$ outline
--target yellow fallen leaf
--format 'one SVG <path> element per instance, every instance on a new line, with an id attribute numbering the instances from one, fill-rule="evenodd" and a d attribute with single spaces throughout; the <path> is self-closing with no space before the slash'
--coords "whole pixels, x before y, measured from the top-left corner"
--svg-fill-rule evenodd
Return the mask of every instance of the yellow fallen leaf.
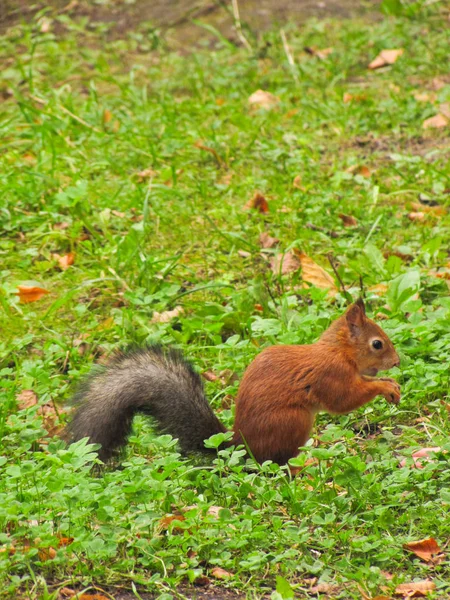
<path id="1" fill-rule="evenodd" d="M 106 109 L 105 109 L 103 113 L 103 123 L 105 124 L 109 123 L 112 119 L 112 114 L 110 110 Z"/>
<path id="2" fill-rule="evenodd" d="M 404 53 L 404 49 L 384 49 L 379 54 L 368 66 L 369 69 L 377 69 L 389 65 L 394 64 L 399 57 Z"/>
<path id="3" fill-rule="evenodd" d="M 388 288 L 387 284 L 383 283 L 379 283 L 368 288 L 368 290 L 378 295 L 383 295 L 387 293 L 388 289 Z"/>
<path id="4" fill-rule="evenodd" d="M 49 294 L 49 291 L 37 286 L 28 286 L 18 285 L 17 287 L 18 291 L 16 293 L 19 297 L 20 302 L 24 304 L 34 302 L 38 300 L 44 296 L 44 295 Z"/>
<path id="5" fill-rule="evenodd" d="M 248 99 L 248 103 L 252 108 L 263 109 L 271 109 L 275 107 L 279 103 L 280 99 L 276 96 L 269 92 L 259 89 L 251 95 Z"/>
<path id="6" fill-rule="evenodd" d="M 302 278 L 304 282 L 310 283 L 316 287 L 322 289 L 329 289 L 329 294 L 334 296 L 339 291 L 331 275 L 307 255 L 296 250 L 294 250 L 295 253 L 300 262 L 302 271 Z"/>
<path id="7" fill-rule="evenodd" d="M 422 126 L 424 129 L 435 128 L 441 128 L 446 127 L 449 123 L 449 119 L 441 113 L 439 113 L 423 121 Z"/>

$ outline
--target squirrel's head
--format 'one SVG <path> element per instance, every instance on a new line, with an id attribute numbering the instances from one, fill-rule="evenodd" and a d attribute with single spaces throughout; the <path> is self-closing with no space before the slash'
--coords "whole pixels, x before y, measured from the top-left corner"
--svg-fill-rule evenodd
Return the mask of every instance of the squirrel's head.
<path id="1" fill-rule="evenodd" d="M 360 374 L 374 376 L 380 371 L 387 370 L 393 367 L 400 365 L 400 359 L 392 343 L 388 337 L 380 327 L 366 316 L 364 301 L 360 298 L 348 308 L 344 316 L 345 321 L 347 325 L 351 344 L 355 349 L 355 357 Z"/>

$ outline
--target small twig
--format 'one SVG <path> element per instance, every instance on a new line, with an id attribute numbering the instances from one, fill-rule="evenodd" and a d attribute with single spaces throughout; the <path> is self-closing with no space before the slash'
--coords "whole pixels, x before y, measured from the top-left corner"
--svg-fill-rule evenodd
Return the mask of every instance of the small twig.
<path id="1" fill-rule="evenodd" d="M 264 283 L 266 290 L 270 297 L 274 305 L 275 309 L 277 309 L 279 305 L 279 304 L 273 294 L 267 281 L 264 281 Z"/>
<path id="2" fill-rule="evenodd" d="M 335 275 L 340 285 L 344 295 L 346 298 L 349 295 L 341 278 L 334 263 L 334 259 L 331 253 L 327 253 L 327 257 Z"/>
<path id="3" fill-rule="evenodd" d="M 288 44 L 287 39 L 285 33 L 283 29 L 280 30 L 280 35 L 283 45 L 284 50 L 289 64 L 291 68 L 295 81 L 299 84 L 298 72 L 297 74 L 297 69 L 294 58 Z"/>
<path id="4" fill-rule="evenodd" d="M 97 133 L 103 133 L 103 132 L 88 123 L 70 111 L 64 106 L 60 104 L 57 106 L 64 112 L 70 116 L 79 123 Z"/>
<path id="5" fill-rule="evenodd" d="M 363 278 L 361 274 L 359 277 L 360 292 L 362 297 L 365 298 L 366 296 L 365 290 L 363 282 Z"/>
<path id="6" fill-rule="evenodd" d="M 227 168 L 227 164 L 226 163 L 214 148 L 213 148 L 206 146 L 199 140 L 200 141 L 195 142 L 194 146 L 201 150 L 208 152 L 213 155 L 219 167 L 223 167 Z"/>
<path id="7" fill-rule="evenodd" d="M 365 240 L 364 241 L 364 246 L 367 244 L 371 237 L 375 229 L 378 225 L 383 216 L 384 215 L 380 214 L 375 221 L 372 226 Z"/>
<path id="8" fill-rule="evenodd" d="M 338 238 L 340 234 L 332 230 L 327 230 L 326 228 L 315 225 L 309 222 L 304 226 L 311 230 L 321 232 L 331 237 L 332 238 Z"/>
<path id="9" fill-rule="evenodd" d="M 239 12 L 238 0 L 231 0 L 234 20 L 234 26 L 239 39 L 243 45 L 248 49 L 246 50 L 252 51 L 252 48 L 250 44 L 243 34 L 242 29 Z"/>
<path id="10" fill-rule="evenodd" d="M 117 273 L 112 267 L 107 267 L 107 269 L 123 286 L 127 291 L 131 291 L 131 289 L 128 285 Z"/>
<path id="11" fill-rule="evenodd" d="M 71 111 L 61 104 L 59 104 L 56 106 L 75 120 L 84 126 L 98 133 L 103 133 L 102 131 L 91 125 L 73 113 Z M 29 95 L 29 98 L 40 104 L 44 105 L 48 105 L 48 100 L 37 97 L 38 96 Z"/>

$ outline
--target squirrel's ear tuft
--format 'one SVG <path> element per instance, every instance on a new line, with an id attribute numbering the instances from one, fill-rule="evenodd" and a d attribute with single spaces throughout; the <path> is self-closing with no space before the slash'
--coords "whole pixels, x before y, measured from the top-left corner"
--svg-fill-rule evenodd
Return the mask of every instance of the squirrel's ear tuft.
<path id="1" fill-rule="evenodd" d="M 353 336 L 357 337 L 360 335 L 365 319 L 365 308 L 363 300 L 360 298 L 353 304 L 348 308 L 345 314 L 346 320 L 350 331 Z"/>
<path id="2" fill-rule="evenodd" d="M 359 297 L 357 301 L 356 300 L 355 305 L 359 307 L 364 315 L 366 314 L 365 311 L 365 305 L 362 297 Z"/>

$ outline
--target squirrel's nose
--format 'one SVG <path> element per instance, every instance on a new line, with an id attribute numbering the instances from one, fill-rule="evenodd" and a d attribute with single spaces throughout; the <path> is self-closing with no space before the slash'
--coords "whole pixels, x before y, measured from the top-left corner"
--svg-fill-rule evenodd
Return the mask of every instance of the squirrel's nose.
<path id="1" fill-rule="evenodd" d="M 395 367 L 399 367 L 400 365 L 400 357 L 397 356 L 397 360 L 394 362 L 392 366 Z"/>

